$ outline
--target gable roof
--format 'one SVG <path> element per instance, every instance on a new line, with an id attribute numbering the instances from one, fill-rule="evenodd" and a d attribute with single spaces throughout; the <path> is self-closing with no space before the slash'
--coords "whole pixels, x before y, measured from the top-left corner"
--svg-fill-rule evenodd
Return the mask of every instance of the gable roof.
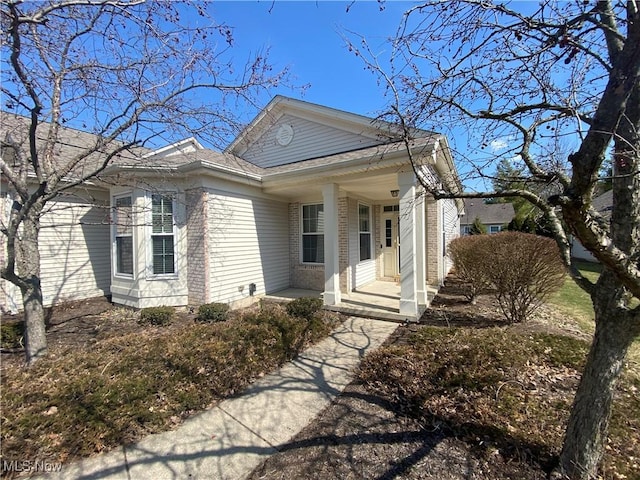
<path id="1" fill-rule="evenodd" d="M 464 201 L 464 213 L 460 218 L 460 225 L 471 225 L 477 217 L 483 225 L 488 225 L 497 224 L 502 225 L 510 222 L 516 214 L 511 203 L 498 203 L 490 204 L 486 203 L 481 199 L 472 199 L 466 198 Z"/>
<path id="2" fill-rule="evenodd" d="M 393 183 L 398 169 L 408 165 L 407 146 L 398 134 L 398 127 L 388 123 L 343 111 L 277 95 L 233 143 L 221 153 L 205 148 L 194 138 L 188 138 L 157 149 L 136 148 L 114 160 L 101 175 L 134 174 L 146 174 L 211 175 L 230 180 L 266 186 L 284 195 L 310 191 L 303 184 L 317 186 L 318 181 L 342 181 L 349 175 L 352 189 L 355 176 L 368 171 L 377 176 L 385 175 L 388 183 Z M 273 136 L 273 112 L 283 117 L 287 115 L 296 115 L 313 123 L 347 131 L 349 135 L 346 149 L 340 149 L 325 136 L 316 142 L 316 147 L 303 144 L 302 155 L 289 154 L 289 161 L 262 165 L 236 154 L 243 142 L 269 131 Z M 425 164 L 421 167 L 437 172 L 451 190 L 461 190 L 446 138 L 438 133 L 415 129 L 416 138 L 407 145 L 416 159 Z M 61 127 L 60 159 L 75 154 L 95 143 L 97 135 Z M 367 188 L 378 195 L 372 183 Z M 1 135 L 5 135 L 6 126 L 3 121 Z M 28 124 L 28 119 L 23 117 L 22 127 Z M 308 150 L 316 152 L 316 156 L 308 156 Z M 330 148 L 323 148 L 326 143 Z"/>
<path id="3" fill-rule="evenodd" d="M 0 111 L 0 144 L 5 162 L 10 164 L 14 162 L 15 149 L 29 153 L 29 136 L 30 118 L 3 111 Z M 63 169 L 70 160 L 95 147 L 99 139 L 97 135 L 72 128 L 60 126 L 52 160 L 54 168 Z M 91 153 L 76 166 L 68 175 L 69 179 L 78 178 L 90 173 L 101 166 L 105 155 L 109 151 L 113 151 L 125 144 L 114 140 L 107 152 L 104 148 Z M 110 164 L 134 162 L 145 155 L 150 150 L 142 147 L 132 147 L 121 152 L 111 160 Z M 41 123 L 37 125 L 36 136 L 36 147 L 39 152 L 43 151 L 46 144 L 49 124 Z"/>
<path id="4" fill-rule="evenodd" d="M 286 113 L 303 118 L 312 119 L 317 122 L 345 129 L 362 136 L 369 138 L 377 144 L 394 139 L 399 140 L 398 127 L 386 122 L 376 120 L 360 115 L 280 95 L 276 95 L 267 105 L 244 129 L 225 150 L 225 152 L 243 156 L 249 146 L 270 129 Z M 382 132 L 386 132 L 385 136 L 381 137 Z"/>

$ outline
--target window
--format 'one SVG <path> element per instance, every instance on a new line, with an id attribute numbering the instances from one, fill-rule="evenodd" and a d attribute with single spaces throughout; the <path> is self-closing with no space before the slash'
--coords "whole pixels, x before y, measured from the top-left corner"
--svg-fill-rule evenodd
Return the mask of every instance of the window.
<path id="1" fill-rule="evenodd" d="M 154 275 L 175 274 L 174 235 L 173 200 L 170 196 L 156 194 L 152 194 L 152 201 L 151 227 L 152 257 L 152 270 Z"/>
<path id="2" fill-rule="evenodd" d="M 499 233 L 502 229 L 502 227 L 500 226 L 495 225 L 491 225 L 489 231 L 489 232 L 493 234 L 494 233 Z"/>
<path id="3" fill-rule="evenodd" d="M 388 247 L 392 247 L 393 243 L 392 223 L 392 219 L 386 219 L 385 222 L 385 246 Z"/>
<path id="4" fill-rule="evenodd" d="M 132 224 L 132 200 L 131 195 L 115 198 L 113 210 L 113 223 L 115 227 L 116 271 L 117 274 L 133 275 L 133 247 Z"/>
<path id="5" fill-rule="evenodd" d="M 324 217 L 323 204 L 315 204 L 311 205 L 303 205 L 302 212 L 302 261 L 305 263 L 324 263 Z"/>
<path id="6" fill-rule="evenodd" d="M 359 225 L 360 261 L 371 259 L 371 233 L 370 210 L 370 206 L 359 204 Z"/>

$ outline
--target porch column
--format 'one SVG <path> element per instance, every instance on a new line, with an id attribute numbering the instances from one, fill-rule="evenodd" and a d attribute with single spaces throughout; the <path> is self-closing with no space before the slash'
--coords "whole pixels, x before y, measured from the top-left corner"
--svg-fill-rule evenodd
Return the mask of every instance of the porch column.
<path id="1" fill-rule="evenodd" d="M 401 315 L 407 315 L 412 321 L 418 318 L 417 287 L 416 248 L 416 200 L 415 196 L 416 190 L 414 172 L 398 172 L 399 197 L 400 249 L 400 283 L 401 289 L 399 311 Z"/>
<path id="2" fill-rule="evenodd" d="M 425 191 L 421 188 L 417 190 L 416 207 L 416 220 L 415 224 L 416 234 L 416 252 L 415 256 L 416 262 L 416 282 L 417 286 L 416 295 L 420 313 L 428 306 L 428 300 L 426 288 L 426 231 L 425 208 Z"/>
<path id="3" fill-rule="evenodd" d="M 324 305 L 335 305 L 341 303 L 341 297 L 339 273 L 339 248 L 338 201 L 338 185 L 334 184 L 325 184 L 322 189 L 323 193 L 324 213 L 324 265 L 325 277 L 324 300 Z"/>

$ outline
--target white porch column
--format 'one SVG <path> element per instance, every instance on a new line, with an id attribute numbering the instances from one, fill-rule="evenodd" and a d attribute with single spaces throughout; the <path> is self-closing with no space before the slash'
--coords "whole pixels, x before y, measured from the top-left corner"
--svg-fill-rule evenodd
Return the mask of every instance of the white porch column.
<path id="1" fill-rule="evenodd" d="M 335 305 L 341 303 L 341 295 L 339 277 L 339 241 L 338 234 L 339 230 L 338 223 L 338 185 L 334 184 L 327 184 L 323 186 L 324 220 L 324 262 L 325 278 L 324 301 L 324 305 Z"/>
<path id="2" fill-rule="evenodd" d="M 415 196 L 416 190 L 414 172 L 398 172 L 399 202 L 400 244 L 400 270 L 401 290 L 399 310 L 401 315 L 407 315 L 412 321 L 418 318 L 417 284 L 416 250 L 416 200 Z"/>
<path id="3" fill-rule="evenodd" d="M 417 192 L 418 198 L 416 198 L 416 220 L 415 224 L 416 236 L 416 250 L 415 254 L 416 264 L 416 283 L 417 287 L 416 291 L 417 301 L 421 313 L 428 305 L 428 300 L 426 286 L 426 225 L 425 202 L 425 192 L 421 187 Z"/>

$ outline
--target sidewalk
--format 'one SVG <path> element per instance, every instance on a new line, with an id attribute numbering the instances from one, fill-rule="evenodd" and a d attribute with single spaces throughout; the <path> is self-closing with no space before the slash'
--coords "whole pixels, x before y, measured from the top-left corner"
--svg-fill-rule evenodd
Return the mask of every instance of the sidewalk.
<path id="1" fill-rule="evenodd" d="M 351 317 L 329 337 L 307 350 L 275 372 L 254 383 L 239 396 L 222 402 L 216 407 L 191 417 L 176 430 L 149 436 L 136 444 L 124 447 L 67 466 L 60 472 L 38 477 L 42 479 L 87 480 L 106 479 L 110 480 L 219 479 L 239 480 L 246 477 L 255 467 L 278 450 L 278 446 L 288 441 L 314 419 L 352 380 L 354 370 L 365 353 L 380 346 L 399 324 L 374 320 Z"/>

